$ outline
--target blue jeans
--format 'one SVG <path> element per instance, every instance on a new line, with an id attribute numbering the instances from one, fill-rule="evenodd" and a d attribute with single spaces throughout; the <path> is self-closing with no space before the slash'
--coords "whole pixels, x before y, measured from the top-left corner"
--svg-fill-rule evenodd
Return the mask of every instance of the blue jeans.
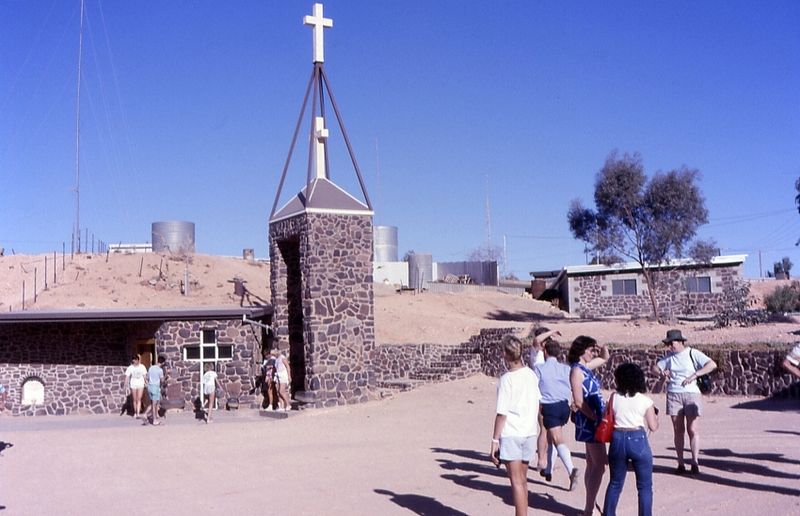
<path id="1" fill-rule="evenodd" d="M 610 474 L 610 481 L 605 495 L 604 516 L 615 516 L 617 504 L 624 485 L 628 462 L 632 463 L 634 469 L 638 494 L 638 516 L 652 516 L 653 492 L 652 486 L 653 464 L 652 452 L 644 428 L 633 431 L 614 431 L 608 455 Z"/>

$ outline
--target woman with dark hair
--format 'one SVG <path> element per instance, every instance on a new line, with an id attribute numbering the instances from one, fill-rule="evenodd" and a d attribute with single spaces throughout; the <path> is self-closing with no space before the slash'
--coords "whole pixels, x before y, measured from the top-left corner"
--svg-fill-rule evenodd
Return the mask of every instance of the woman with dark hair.
<path id="1" fill-rule="evenodd" d="M 653 458 L 646 429 L 652 432 L 658 429 L 658 422 L 653 400 L 644 395 L 646 391 L 645 376 L 640 367 L 632 363 L 622 363 L 614 372 L 617 391 L 612 395 L 615 426 L 608 454 L 610 481 L 605 495 L 604 516 L 616 516 L 616 509 L 626 476 L 628 463 L 632 464 L 635 473 L 638 496 L 638 516 L 652 516 L 653 493 L 652 486 Z"/>
<path id="2" fill-rule="evenodd" d="M 587 336 L 579 336 L 573 342 L 567 356 L 572 368 L 570 374 L 576 432 L 576 441 L 584 442 L 586 450 L 586 470 L 584 478 L 586 493 L 584 515 L 588 516 L 592 514 L 607 462 L 605 443 L 596 442 L 594 436 L 597 424 L 603 418 L 604 406 L 600 380 L 592 371 L 605 364 L 609 357 L 609 349 L 603 344 L 598 344 L 595 339 Z"/>
<path id="3" fill-rule="evenodd" d="M 527 475 L 528 465 L 533 457 L 536 444 L 536 436 L 539 431 L 538 419 L 540 395 L 538 378 L 532 370 L 523 364 L 521 356 L 523 349 L 521 341 L 512 335 L 505 335 L 501 342 L 503 355 L 508 368 L 507 372 L 502 375 L 498 384 L 496 411 L 490 455 L 491 460 L 498 468 L 501 462 L 505 464 L 512 490 L 512 495 L 516 516 L 525 516 L 528 511 L 528 498 Z"/>
<path id="4" fill-rule="evenodd" d="M 143 393 L 145 386 L 145 378 L 147 374 L 147 369 L 144 365 L 140 363 L 140 355 L 136 354 L 131 358 L 131 363 L 125 371 L 126 381 L 131 396 L 134 413 L 134 418 L 138 419 L 141 413 Z"/>

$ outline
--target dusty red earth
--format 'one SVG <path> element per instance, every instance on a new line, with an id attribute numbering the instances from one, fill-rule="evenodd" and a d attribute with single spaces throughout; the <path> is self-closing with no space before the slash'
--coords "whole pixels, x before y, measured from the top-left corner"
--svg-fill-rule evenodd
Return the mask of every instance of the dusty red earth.
<path id="1" fill-rule="evenodd" d="M 383 400 L 360 405 L 295 413 L 282 422 L 254 415 L 251 411 L 218 413 L 212 425 L 194 421 L 190 413 L 169 414 L 165 426 L 144 428 L 135 420 L 122 416 L 0 417 L 1 440 L 15 444 L 0 456 L 0 501 L 8 515 L 58 514 L 71 515 L 100 514 L 136 515 L 153 514 L 279 513 L 289 515 L 395 515 L 411 514 L 444 515 L 512 514 L 508 479 L 488 461 L 497 380 L 480 375 L 465 380 L 427 386 Z M 800 407 L 797 401 L 773 403 L 743 398 L 708 398 L 702 424 L 701 476 L 676 477 L 671 425 L 665 416 L 660 417 L 661 428 L 650 438 L 654 454 L 655 514 L 708 514 L 752 516 L 800 514 Z M 576 514 L 583 504 L 583 485 L 569 493 L 567 475 L 559 464 L 549 484 L 531 469 L 529 474 L 530 514 Z M 635 478 L 629 473 L 618 514 L 636 514 Z M 566 427 L 576 466 L 584 470 L 584 449 L 571 441 L 572 425 Z M 664 397 L 653 396 L 663 415 Z"/>

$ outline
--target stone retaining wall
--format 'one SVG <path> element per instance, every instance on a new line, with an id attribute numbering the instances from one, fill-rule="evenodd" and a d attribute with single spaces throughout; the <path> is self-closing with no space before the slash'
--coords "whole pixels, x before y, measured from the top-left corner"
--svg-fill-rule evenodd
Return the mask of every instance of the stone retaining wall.
<path id="1" fill-rule="evenodd" d="M 718 365 L 718 370 L 711 374 L 713 380 L 712 395 L 749 395 L 800 398 L 800 382 L 782 369 L 781 364 L 790 347 L 774 350 L 722 349 L 699 345 L 698 349 L 710 356 Z M 467 351 L 480 357 L 480 371 L 489 376 L 498 377 L 506 370 L 499 343 L 503 335 L 514 332 L 512 328 L 482 329 L 468 341 L 456 346 L 429 344 L 384 345 L 378 346 L 375 367 L 377 379 L 383 381 L 413 377 L 414 372 L 428 368 L 453 350 Z M 604 389 L 614 389 L 613 371 L 619 364 L 626 362 L 632 362 L 640 365 L 645 372 L 648 389 L 654 393 L 664 392 L 664 380 L 652 372 L 651 367 L 666 354 L 662 348 L 621 348 L 612 348 L 610 361 L 597 371 Z M 443 379 L 453 379 L 463 376 L 455 372 Z M 527 351 L 523 358 L 528 359 Z"/>

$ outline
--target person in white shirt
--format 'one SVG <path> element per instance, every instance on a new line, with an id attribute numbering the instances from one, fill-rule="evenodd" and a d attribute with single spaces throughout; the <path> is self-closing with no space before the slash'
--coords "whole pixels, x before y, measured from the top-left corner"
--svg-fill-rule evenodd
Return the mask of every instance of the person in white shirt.
<path id="1" fill-rule="evenodd" d="M 521 356 L 523 348 L 521 341 L 512 335 L 505 335 L 501 342 L 504 358 L 509 370 L 499 379 L 493 434 L 489 459 L 498 467 L 504 462 L 510 480 L 516 516 L 526 515 L 528 510 L 528 498 L 527 475 L 528 465 L 534 456 L 537 435 L 539 431 L 538 419 L 540 395 L 538 378 L 531 368 L 524 366 Z"/>
<path id="2" fill-rule="evenodd" d="M 638 516 L 652 516 L 653 494 L 653 455 L 649 444 L 647 431 L 653 432 L 658 429 L 657 413 L 652 400 L 644 394 L 647 390 L 644 373 L 639 366 L 632 363 L 622 363 L 614 372 L 617 391 L 612 394 L 609 404 L 613 408 L 614 418 L 614 430 L 608 453 L 610 478 L 605 497 L 603 514 L 607 516 L 616 516 L 616 509 L 623 487 L 629 463 L 633 466 L 638 494 Z"/>
<path id="3" fill-rule="evenodd" d="M 137 354 L 132 357 L 131 363 L 127 368 L 125 372 L 127 386 L 131 395 L 134 412 L 134 416 L 137 420 L 141 415 L 142 399 L 145 386 L 145 377 L 147 373 L 147 368 L 140 363 L 140 356 Z"/>
<path id="4" fill-rule="evenodd" d="M 799 378 L 800 378 L 800 343 L 797 343 L 792 349 L 786 356 L 782 364 L 783 367 L 789 372 Z"/>
<path id="5" fill-rule="evenodd" d="M 673 422 L 674 440 L 678 465 L 675 471 L 679 476 L 687 473 L 683 458 L 684 448 L 684 431 L 689 435 L 692 458 L 691 475 L 699 474 L 699 466 L 698 459 L 700 438 L 699 433 L 699 419 L 702 415 L 703 407 L 702 395 L 696 381 L 698 377 L 708 374 L 717 368 L 716 363 L 703 353 L 685 345 L 686 339 L 682 336 L 681 330 L 668 330 L 666 337 L 662 342 L 671 352 L 656 363 L 655 371 L 667 378 L 667 412 Z"/>
<path id="6" fill-rule="evenodd" d="M 275 380 L 277 383 L 277 393 L 278 397 L 277 404 L 278 406 L 277 411 L 291 411 L 291 406 L 289 388 L 291 381 L 291 368 L 288 360 L 281 350 L 277 348 L 273 350 L 275 359 Z"/>
<path id="7" fill-rule="evenodd" d="M 552 340 L 554 336 L 561 336 L 560 332 L 556 330 L 551 330 L 546 327 L 536 327 L 532 333 L 532 339 L 528 359 L 528 366 L 535 371 L 536 367 L 545 363 L 544 347 L 546 342 Z M 547 432 L 541 431 L 538 436 L 537 441 L 537 468 L 542 476 L 549 482 L 552 478 L 548 466 L 548 443 Z M 540 413 L 538 422 L 540 429 L 544 427 L 542 414 Z"/>
<path id="8" fill-rule="evenodd" d="M 216 392 L 217 388 L 221 388 L 217 373 L 214 371 L 212 363 L 205 363 L 205 372 L 202 378 L 203 392 L 206 397 L 208 405 L 208 409 L 205 415 L 205 419 L 206 423 L 212 423 L 212 412 L 214 408 L 216 399 Z"/>

